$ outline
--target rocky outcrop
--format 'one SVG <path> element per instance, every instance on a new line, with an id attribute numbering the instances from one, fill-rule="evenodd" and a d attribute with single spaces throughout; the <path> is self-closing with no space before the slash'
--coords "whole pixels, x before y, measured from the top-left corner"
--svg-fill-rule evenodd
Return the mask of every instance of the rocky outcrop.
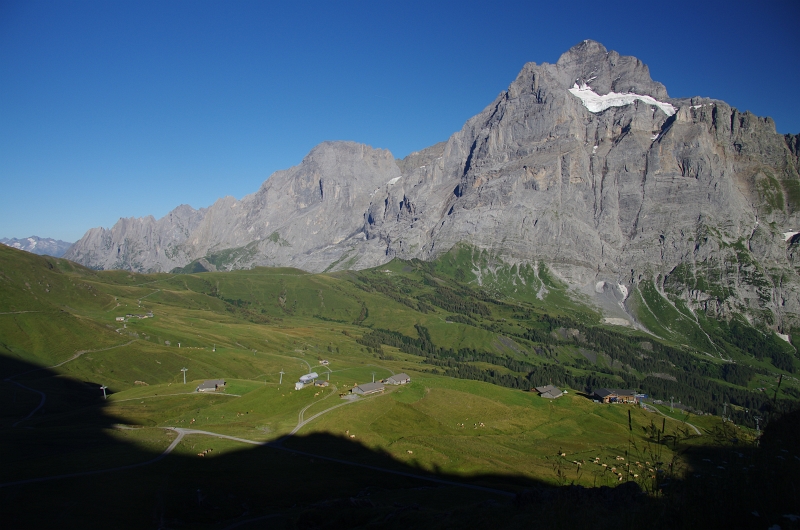
<path id="1" fill-rule="evenodd" d="M 545 262 L 565 281 L 592 294 L 599 281 L 615 287 L 616 297 L 623 301 L 639 282 L 652 281 L 658 290 L 686 300 L 693 307 L 708 307 L 719 313 L 740 311 L 783 330 L 800 316 L 800 300 L 791 235 L 800 230 L 800 184 L 797 137 L 777 135 L 773 121 L 740 112 L 721 101 L 704 98 L 670 99 L 664 86 L 650 79 L 648 67 L 636 58 L 622 56 L 593 41 L 584 41 L 565 53 L 556 64 L 527 63 L 510 87 L 448 140 L 395 162 L 389 152 L 343 141 L 316 146 L 299 166 L 273 174 L 256 193 L 238 201 L 228 197 L 199 212 L 183 206 L 163 219 L 123 219 L 110 230 L 92 229 L 66 256 L 91 267 L 165 271 L 204 257 L 221 269 L 283 264 L 314 271 L 372 267 L 395 257 L 431 259 L 464 241 L 513 263 Z"/>

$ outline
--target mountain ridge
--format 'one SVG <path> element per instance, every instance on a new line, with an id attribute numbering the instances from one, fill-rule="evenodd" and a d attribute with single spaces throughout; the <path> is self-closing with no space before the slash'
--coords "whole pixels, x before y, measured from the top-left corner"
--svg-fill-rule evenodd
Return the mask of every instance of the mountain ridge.
<path id="1" fill-rule="evenodd" d="M 395 257 L 429 260 L 463 242 L 489 251 L 507 263 L 546 263 L 560 279 L 593 297 L 609 290 L 624 312 L 635 319 L 635 301 L 627 299 L 642 282 L 651 282 L 659 292 L 713 315 L 729 318 L 736 313 L 785 333 L 800 320 L 800 285 L 793 267 L 797 241 L 783 236 L 800 229 L 800 183 L 797 136 L 778 134 L 771 118 L 760 118 L 709 98 L 669 98 L 666 87 L 650 78 L 649 68 L 638 58 L 620 55 L 593 41 L 583 41 L 563 54 L 556 64 L 526 63 L 510 87 L 446 141 L 396 161 L 390 152 L 351 142 L 325 142 L 315 147 L 298 166 L 272 174 L 256 192 L 239 200 L 227 197 L 200 211 L 181 206 L 163 218 L 122 219 L 111 229 L 92 229 L 64 256 L 92 268 L 120 268 L 141 271 L 169 271 L 205 258 L 221 270 L 257 266 L 292 266 L 313 272 L 374 267 Z"/>
<path id="2" fill-rule="evenodd" d="M 0 243 L 15 248 L 36 254 L 57 257 L 63 256 L 73 243 L 68 242 L 51 238 L 44 238 L 35 235 L 25 238 L 4 238 L 0 239 Z"/>

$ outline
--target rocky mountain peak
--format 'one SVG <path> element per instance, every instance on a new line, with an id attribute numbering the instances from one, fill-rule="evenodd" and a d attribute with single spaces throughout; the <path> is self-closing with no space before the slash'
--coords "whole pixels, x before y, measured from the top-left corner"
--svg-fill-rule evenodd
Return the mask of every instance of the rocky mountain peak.
<path id="1" fill-rule="evenodd" d="M 635 57 L 621 55 L 615 51 L 609 51 L 601 44 L 592 40 L 586 40 L 574 46 L 560 57 L 556 65 L 563 73 L 569 87 L 576 83 L 580 85 L 585 84 L 591 87 L 596 93 L 603 95 L 611 92 L 622 93 L 632 93 L 652 96 L 657 99 L 667 99 L 668 95 L 665 86 L 651 79 L 648 66 Z"/>
<path id="2" fill-rule="evenodd" d="M 201 211 L 185 207 L 160 220 L 121 221 L 111 229 L 92 229 L 66 256 L 90 267 L 166 271 L 203 258 L 219 270 L 265 266 L 292 266 L 315 272 L 377 266 L 395 257 L 431 259 L 464 242 L 509 264 L 545 264 L 555 277 L 593 297 L 615 318 L 634 318 L 637 286 L 683 299 L 687 307 L 723 316 L 739 312 L 782 329 L 800 321 L 800 282 L 793 266 L 800 223 L 800 182 L 797 137 L 777 135 L 771 121 L 740 112 L 720 101 L 702 98 L 669 100 L 665 86 L 651 79 L 648 67 L 639 59 L 609 51 L 598 42 L 586 40 L 564 53 L 556 64 L 527 63 L 508 89 L 446 141 L 396 161 L 388 151 L 352 142 L 326 142 L 315 147 L 298 166 L 273 173 L 257 192 L 238 201 L 228 197 Z"/>

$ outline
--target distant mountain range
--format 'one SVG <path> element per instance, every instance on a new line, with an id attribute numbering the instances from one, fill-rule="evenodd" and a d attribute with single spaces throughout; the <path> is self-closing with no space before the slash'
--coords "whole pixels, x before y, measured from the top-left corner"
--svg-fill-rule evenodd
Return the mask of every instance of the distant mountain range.
<path id="1" fill-rule="evenodd" d="M 62 257 L 65 253 L 72 245 L 72 243 L 50 238 L 41 238 L 37 236 L 20 239 L 14 238 L 4 238 L 0 239 L 0 243 L 15 248 L 40 255 L 47 255 L 55 257 Z"/>
<path id="2" fill-rule="evenodd" d="M 64 256 L 95 269 L 125 269 L 137 271 L 226 270 L 263 266 L 291 266 L 314 272 L 373 267 L 395 258 L 431 260 L 463 242 L 503 264 L 543 264 L 560 280 L 592 299 L 611 316 L 634 320 L 655 299 L 695 322 L 697 309 L 712 317 L 731 318 L 737 314 L 786 334 L 800 323 L 800 280 L 796 272 L 800 255 L 800 143 L 797 135 L 779 135 L 771 119 L 743 113 L 721 101 L 707 98 L 670 98 L 665 87 L 650 78 L 648 67 L 635 57 L 622 56 L 593 41 L 584 41 L 563 54 L 556 64 L 526 64 L 510 87 L 446 141 L 396 161 L 388 151 L 350 142 L 328 142 L 315 147 L 298 166 L 272 174 L 256 193 L 237 200 L 229 196 L 200 211 L 183 204 L 158 221 L 152 217 L 122 219 L 110 229 L 92 228 Z M 492 277 L 492 268 L 481 270 L 476 259 L 479 282 Z"/>

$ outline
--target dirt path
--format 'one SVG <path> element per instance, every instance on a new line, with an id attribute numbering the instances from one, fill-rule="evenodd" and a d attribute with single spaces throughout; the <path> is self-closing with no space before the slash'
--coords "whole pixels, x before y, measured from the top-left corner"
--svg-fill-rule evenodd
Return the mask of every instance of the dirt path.
<path id="1" fill-rule="evenodd" d="M 655 407 L 645 404 L 645 409 L 651 412 L 656 412 L 669 419 L 680 422 L 681 420 L 676 419 L 668 416 Z M 690 423 L 683 421 L 683 423 L 689 426 L 695 431 L 697 435 L 702 435 L 701 431 L 697 427 Z"/>
<path id="2" fill-rule="evenodd" d="M 204 392 L 197 392 L 194 391 L 190 392 L 185 392 L 170 394 L 162 394 L 150 396 L 145 396 L 133 398 L 119 399 L 113 399 L 108 403 L 120 403 L 130 401 L 136 401 L 148 399 L 153 399 L 185 395 L 201 395 L 213 397 L 219 397 L 223 396 L 230 397 L 242 397 L 241 395 L 228 393 Z"/>
<path id="3" fill-rule="evenodd" d="M 301 420 L 292 431 L 288 435 L 281 439 L 278 443 L 282 443 L 285 439 L 297 433 L 303 426 L 326 413 L 343 406 L 358 402 L 355 400 L 349 400 L 349 401 L 333 406 L 318 413 L 305 420 Z"/>
<path id="4" fill-rule="evenodd" d="M 106 348 L 94 350 L 83 350 L 76 352 L 76 354 L 64 361 L 55 365 L 48 367 L 37 368 L 5 378 L 4 381 L 14 384 L 26 390 L 36 393 L 40 395 L 40 403 L 25 417 L 12 424 L 12 427 L 16 427 L 19 424 L 29 419 L 38 411 L 43 407 L 46 401 L 46 394 L 40 391 L 13 380 L 15 378 L 38 371 L 43 370 L 56 368 L 74 360 L 87 353 L 92 353 L 105 351 L 120 347 L 126 346 L 136 341 L 135 339 L 123 344 L 117 345 Z"/>
<path id="5" fill-rule="evenodd" d="M 36 412 L 42 408 L 46 400 L 46 395 L 45 393 L 27 386 L 21 383 L 14 381 L 9 378 L 4 380 L 22 388 L 29 391 L 36 393 L 40 395 L 40 402 L 28 415 L 23 418 L 12 424 L 12 427 L 15 427 L 19 424 L 31 418 Z"/>
<path id="6" fill-rule="evenodd" d="M 276 441 L 274 444 L 281 445 L 287 438 L 292 436 L 298 432 L 305 425 L 328 412 L 343 406 L 351 404 L 362 400 L 360 399 L 354 399 L 335 405 L 317 413 L 307 419 L 304 419 L 304 414 L 310 407 L 327 399 L 336 394 L 338 390 L 336 386 L 332 384 L 331 393 L 320 400 L 305 407 L 301 410 L 298 416 L 298 423 L 290 433 Z"/>

